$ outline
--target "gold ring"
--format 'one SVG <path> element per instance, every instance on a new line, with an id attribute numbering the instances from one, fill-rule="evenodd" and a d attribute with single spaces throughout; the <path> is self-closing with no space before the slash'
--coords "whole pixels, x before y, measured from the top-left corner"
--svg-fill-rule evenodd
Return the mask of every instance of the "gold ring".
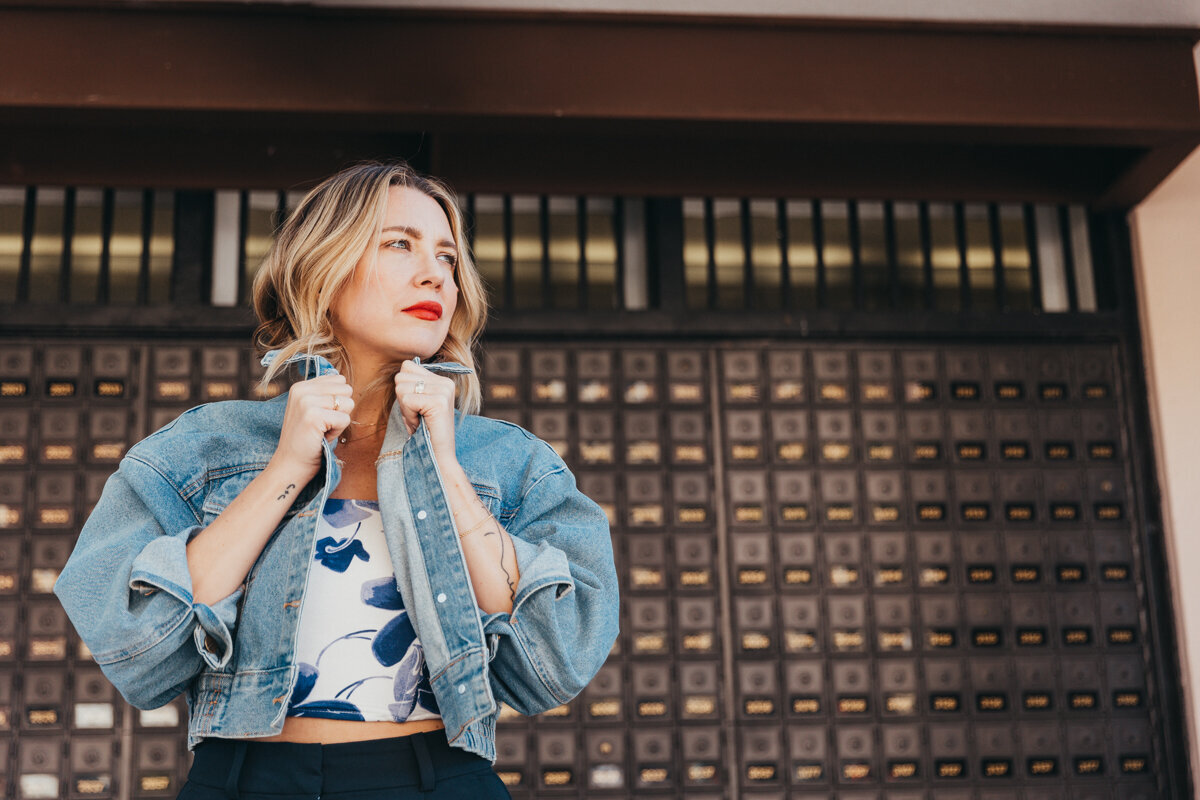
<path id="1" fill-rule="evenodd" d="M 333 396 L 333 403 L 332 410 L 336 411 L 339 410 L 339 402 L 337 396 Z"/>

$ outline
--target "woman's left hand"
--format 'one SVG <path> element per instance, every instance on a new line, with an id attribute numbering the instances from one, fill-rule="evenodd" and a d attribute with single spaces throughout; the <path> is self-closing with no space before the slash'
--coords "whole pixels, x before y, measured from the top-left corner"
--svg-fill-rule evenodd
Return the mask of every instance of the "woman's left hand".
<path id="1" fill-rule="evenodd" d="M 429 433 L 435 459 L 440 463 L 456 460 L 454 422 L 456 383 L 450 378 L 436 374 L 407 359 L 394 377 L 396 399 L 410 435 L 416 431 L 420 418 L 423 417 Z"/>

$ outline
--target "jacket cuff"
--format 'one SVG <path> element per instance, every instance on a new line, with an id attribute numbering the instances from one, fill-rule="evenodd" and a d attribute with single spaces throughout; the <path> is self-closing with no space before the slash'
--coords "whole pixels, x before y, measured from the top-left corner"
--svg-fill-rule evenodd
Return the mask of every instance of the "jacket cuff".
<path id="1" fill-rule="evenodd" d="M 187 563 L 186 543 L 201 530 L 201 526 L 193 526 L 176 535 L 160 536 L 146 545 L 133 561 L 129 581 L 130 589 L 144 595 L 162 591 L 177 599 L 191 611 L 197 623 L 192 637 L 198 652 L 210 667 L 219 668 L 227 664 L 232 654 L 232 628 L 236 626 L 237 609 L 243 590 L 241 586 L 228 596 L 212 605 L 194 603 L 191 578 Z"/>
<path id="2" fill-rule="evenodd" d="M 560 549 L 544 541 L 532 543 L 515 536 L 509 535 L 514 547 L 520 577 L 512 610 L 509 614 L 509 618 L 515 618 L 519 610 L 530 597 L 549 587 L 554 587 L 554 599 L 560 599 L 574 590 L 575 586 L 566 554 Z"/>

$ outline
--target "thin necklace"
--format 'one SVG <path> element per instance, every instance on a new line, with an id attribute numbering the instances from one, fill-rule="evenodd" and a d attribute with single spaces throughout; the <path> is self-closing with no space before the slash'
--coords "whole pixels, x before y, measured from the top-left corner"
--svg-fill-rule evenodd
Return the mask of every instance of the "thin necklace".
<path id="1" fill-rule="evenodd" d="M 353 437 L 344 436 L 340 436 L 338 440 L 340 444 L 345 444 L 354 441 L 365 438 L 370 435 L 374 435 L 373 432 L 370 434 L 365 434 Z M 381 423 L 360 423 L 352 421 L 351 424 L 374 429 Z"/>

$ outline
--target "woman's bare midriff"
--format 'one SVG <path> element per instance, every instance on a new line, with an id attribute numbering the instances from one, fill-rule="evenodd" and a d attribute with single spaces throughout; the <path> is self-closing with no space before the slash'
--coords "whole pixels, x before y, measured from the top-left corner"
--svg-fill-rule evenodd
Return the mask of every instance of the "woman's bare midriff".
<path id="1" fill-rule="evenodd" d="M 288 717 L 282 731 L 279 735 L 256 740 L 327 744 L 399 737 L 444 728 L 444 723 L 439 719 L 429 719 L 410 722 L 365 722 L 304 717 Z"/>

